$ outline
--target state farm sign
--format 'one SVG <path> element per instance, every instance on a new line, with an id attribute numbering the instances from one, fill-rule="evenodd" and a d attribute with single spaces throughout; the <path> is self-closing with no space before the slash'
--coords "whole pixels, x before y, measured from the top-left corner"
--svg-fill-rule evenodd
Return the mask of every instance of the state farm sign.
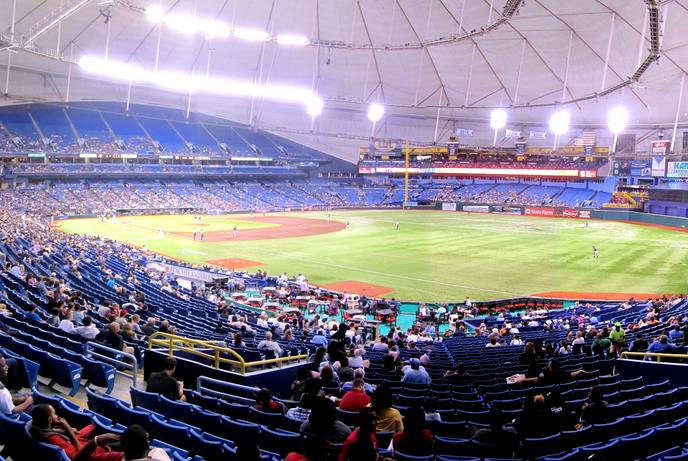
<path id="1" fill-rule="evenodd" d="M 543 216 L 554 217 L 555 215 L 555 210 L 550 208 L 536 208 L 526 207 L 525 210 L 525 215 L 536 216 Z"/>

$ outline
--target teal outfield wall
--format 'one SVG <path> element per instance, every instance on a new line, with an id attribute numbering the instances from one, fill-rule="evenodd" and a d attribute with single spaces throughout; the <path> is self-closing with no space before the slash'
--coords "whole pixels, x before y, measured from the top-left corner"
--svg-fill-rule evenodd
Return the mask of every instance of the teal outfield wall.
<path id="1" fill-rule="evenodd" d="M 655 225 L 670 227 L 680 229 L 686 229 L 688 225 L 688 218 L 683 218 L 629 211 L 623 210 L 593 210 L 591 218 L 596 219 L 620 221 L 634 222 L 632 223 Z"/>

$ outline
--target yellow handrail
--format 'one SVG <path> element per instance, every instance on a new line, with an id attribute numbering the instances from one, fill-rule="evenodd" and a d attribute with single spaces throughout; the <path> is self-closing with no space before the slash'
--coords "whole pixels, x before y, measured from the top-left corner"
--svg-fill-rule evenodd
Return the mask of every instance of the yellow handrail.
<path id="1" fill-rule="evenodd" d="M 626 351 L 621 353 L 622 360 L 626 356 L 630 356 L 630 355 L 634 356 L 653 357 L 657 357 L 657 363 L 661 363 L 661 357 L 674 358 L 688 358 L 688 354 L 673 354 L 659 353 L 637 352 L 630 352 Z"/>
<path id="2" fill-rule="evenodd" d="M 148 343 L 148 349 L 152 349 L 153 345 L 167 347 L 169 350 L 169 355 L 172 356 L 174 350 L 178 350 L 188 352 L 201 357 L 214 360 L 214 368 L 219 369 L 219 363 L 227 363 L 240 367 L 240 374 L 244 376 L 247 367 L 258 366 L 272 363 L 276 363 L 281 368 L 284 361 L 307 359 L 309 355 L 302 355 L 286 357 L 250 362 L 245 362 L 242 356 L 235 351 L 226 347 L 216 345 L 223 341 L 205 341 L 192 339 L 166 333 L 157 332 L 149 336 Z M 193 346 L 201 346 L 205 349 L 210 349 L 214 351 L 214 356 L 197 350 Z M 222 357 L 220 357 L 220 353 L 227 353 L 236 358 L 238 360 L 233 360 Z"/>

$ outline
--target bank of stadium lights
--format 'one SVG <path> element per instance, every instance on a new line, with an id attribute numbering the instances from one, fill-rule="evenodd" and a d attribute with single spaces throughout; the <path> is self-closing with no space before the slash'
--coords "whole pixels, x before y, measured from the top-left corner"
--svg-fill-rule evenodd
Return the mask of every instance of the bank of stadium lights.
<path id="1" fill-rule="evenodd" d="M 148 71 L 133 65 L 96 58 L 84 57 L 79 62 L 80 67 L 87 72 L 126 82 L 150 84 L 170 90 L 187 94 L 197 92 L 244 97 L 264 98 L 270 100 L 304 104 L 311 115 L 322 110 L 323 102 L 309 90 L 302 88 L 276 85 L 264 86 L 227 79 L 211 78 L 204 76 L 161 71 L 156 72 Z"/>
<path id="2" fill-rule="evenodd" d="M 494 135 L 493 146 L 496 145 L 498 130 L 502 128 L 506 125 L 507 117 L 507 113 L 502 109 L 497 109 L 492 112 L 491 117 L 491 126 L 495 131 Z"/>
<path id="3" fill-rule="evenodd" d="M 161 22 L 184 34 L 204 33 L 208 37 L 213 37 L 226 38 L 232 36 L 242 39 L 252 41 L 268 41 L 273 40 L 280 44 L 298 46 L 305 46 L 309 44 L 308 38 L 296 35 L 282 34 L 272 37 L 264 31 L 250 29 L 236 28 L 232 29 L 228 24 L 219 21 L 199 19 L 191 15 L 169 14 L 165 14 L 162 9 L 156 6 L 153 6 L 146 9 L 146 16 L 152 21 L 156 23 Z"/>
<path id="4" fill-rule="evenodd" d="M 616 152 L 616 147 L 618 135 L 625 127 L 628 121 L 629 116 L 628 112 L 625 108 L 621 107 L 616 107 L 611 110 L 608 115 L 608 125 L 610 129 L 614 134 L 612 152 Z"/>
<path id="5" fill-rule="evenodd" d="M 372 104 L 369 108 L 368 115 L 369 119 L 374 122 L 375 122 L 379 121 L 382 117 L 384 113 L 384 108 L 382 105 L 376 104 Z"/>
<path id="6" fill-rule="evenodd" d="M 560 111 L 553 114 L 550 120 L 550 128 L 553 133 L 555 133 L 554 148 L 556 150 L 558 143 L 559 137 L 563 134 L 568 131 L 569 127 L 570 119 L 569 113 L 565 111 Z"/>

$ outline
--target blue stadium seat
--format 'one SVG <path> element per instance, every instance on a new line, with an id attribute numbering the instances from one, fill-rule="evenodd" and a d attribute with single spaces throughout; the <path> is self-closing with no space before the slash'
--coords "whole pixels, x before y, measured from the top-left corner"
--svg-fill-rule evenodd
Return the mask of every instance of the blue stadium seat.
<path id="1" fill-rule="evenodd" d="M 196 410 L 200 410 L 200 407 L 196 407 L 188 403 L 179 401 L 173 401 L 168 399 L 163 396 L 160 396 L 159 408 L 166 419 L 174 419 L 182 421 L 192 421 L 192 413 Z"/>
<path id="2" fill-rule="evenodd" d="M 541 438 L 525 438 L 523 442 L 523 450 L 526 456 L 531 459 L 558 453 L 562 450 L 562 438 L 560 434 L 556 434 L 549 437 Z"/>
<path id="3" fill-rule="evenodd" d="M 117 421 L 117 404 L 118 400 L 112 397 L 105 395 L 99 395 L 90 389 L 86 388 L 88 408 L 94 412 L 107 418 L 114 421 Z"/>
<path id="4" fill-rule="evenodd" d="M 434 455 L 426 456 L 413 456 L 404 454 L 400 452 L 396 451 L 394 454 L 394 459 L 398 461 L 430 461 L 434 460 Z"/>
<path id="5" fill-rule="evenodd" d="M 683 454 L 684 450 L 681 446 L 677 446 L 658 453 L 655 453 L 647 457 L 647 461 L 660 461 L 664 459 L 669 456 L 677 456 Z"/>
<path id="6" fill-rule="evenodd" d="M 166 451 L 170 457 L 174 459 L 175 455 L 179 455 L 182 459 L 186 460 L 188 457 L 188 451 L 180 448 L 170 443 L 166 443 L 159 439 L 155 439 L 151 441 L 150 446 L 154 448 L 160 448 Z"/>
<path id="7" fill-rule="evenodd" d="M 167 422 L 153 414 L 152 419 L 154 438 L 169 444 L 173 444 L 180 448 L 188 451 L 191 447 L 189 435 L 190 427 L 185 425 L 184 426 Z"/>
<path id="8" fill-rule="evenodd" d="M 151 393 L 139 390 L 132 386 L 130 389 L 130 394 L 133 407 L 141 407 L 149 410 L 155 413 L 161 413 L 159 405 L 160 403 L 160 398 L 159 394 L 155 393 Z"/>
<path id="9" fill-rule="evenodd" d="M 14 443 L 6 443 L 0 455 L 11 458 L 17 461 L 30 461 L 31 451 L 27 452 L 26 447 L 31 446 L 30 437 L 25 430 L 26 423 L 22 422 L 17 418 L 12 418 L 0 413 L 0 434 L 5 441 L 12 440 Z"/>
<path id="10" fill-rule="evenodd" d="M 470 444 L 469 451 L 473 454 L 480 457 L 491 458 L 512 458 L 514 453 L 512 448 L 499 444 L 488 444 L 477 442 L 473 440 Z"/>
<path id="11" fill-rule="evenodd" d="M 204 434 L 199 434 L 194 430 L 190 430 L 191 446 L 191 452 L 202 457 L 207 460 L 220 459 L 224 459 L 224 455 L 223 442 L 218 440 L 210 440 L 206 438 Z"/>
<path id="12" fill-rule="evenodd" d="M 78 405 L 66 400 L 60 400 L 58 408 L 55 408 L 58 416 L 64 418 L 73 428 L 83 428 L 93 423 L 93 412 L 87 409 L 83 409 Z"/>
<path id="13" fill-rule="evenodd" d="M 244 421 L 234 421 L 224 417 L 221 427 L 222 433 L 220 436 L 228 440 L 240 440 L 250 442 L 259 443 L 260 425 L 258 425 Z"/>
<path id="14" fill-rule="evenodd" d="M 223 420 L 222 416 L 216 413 L 208 412 L 201 409 L 192 411 L 190 423 L 194 426 L 202 430 L 204 436 L 206 433 L 213 434 L 221 434 L 222 432 L 220 427 Z"/>
<path id="15" fill-rule="evenodd" d="M 144 408 L 138 408 L 134 409 L 127 406 L 123 402 L 118 400 L 116 403 L 117 407 L 117 416 L 116 421 L 121 424 L 127 427 L 133 424 L 138 424 L 144 428 L 149 434 L 154 432 L 151 413 Z"/>
<path id="16" fill-rule="evenodd" d="M 79 391 L 83 368 L 77 364 L 49 353 L 48 355 L 53 378 L 49 384 L 51 388 L 56 384 L 58 384 L 69 389 L 70 389 L 69 396 L 73 397 Z"/>
<path id="17" fill-rule="evenodd" d="M 284 419 L 284 415 L 280 413 L 272 413 L 260 411 L 250 406 L 249 411 L 249 416 L 248 420 L 256 424 L 265 426 L 270 428 L 274 428 L 279 427 Z"/>
<path id="18" fill-rule="evenodd" d="M 435 437 L 435 452 L 437 455 L 441 455 L 462 456 L 469 452 L 470 440 L 440 437 Z"/>
<path id="19" fill-rule="evenodd" d="M 640 435 L 635 435 L 623 437 L 619 439 L 619 444 L 618 451 L 615 452 L 615 456 L 618 456 L 623 459 L 643 459 L 658 448 L 653 444 L 654 432 L 653 430 L 647 430 L 646 432 Z"/>
<path id="20" fill-rule="evenodd" d="M 274 431 L 265 427 L 261 429 L 260 448 L 278 454 L 283 458 L 293 451 L 300 451 L 299 449 L 301 442 L 301 434 L 289 432 L 278 429 Z"/>

